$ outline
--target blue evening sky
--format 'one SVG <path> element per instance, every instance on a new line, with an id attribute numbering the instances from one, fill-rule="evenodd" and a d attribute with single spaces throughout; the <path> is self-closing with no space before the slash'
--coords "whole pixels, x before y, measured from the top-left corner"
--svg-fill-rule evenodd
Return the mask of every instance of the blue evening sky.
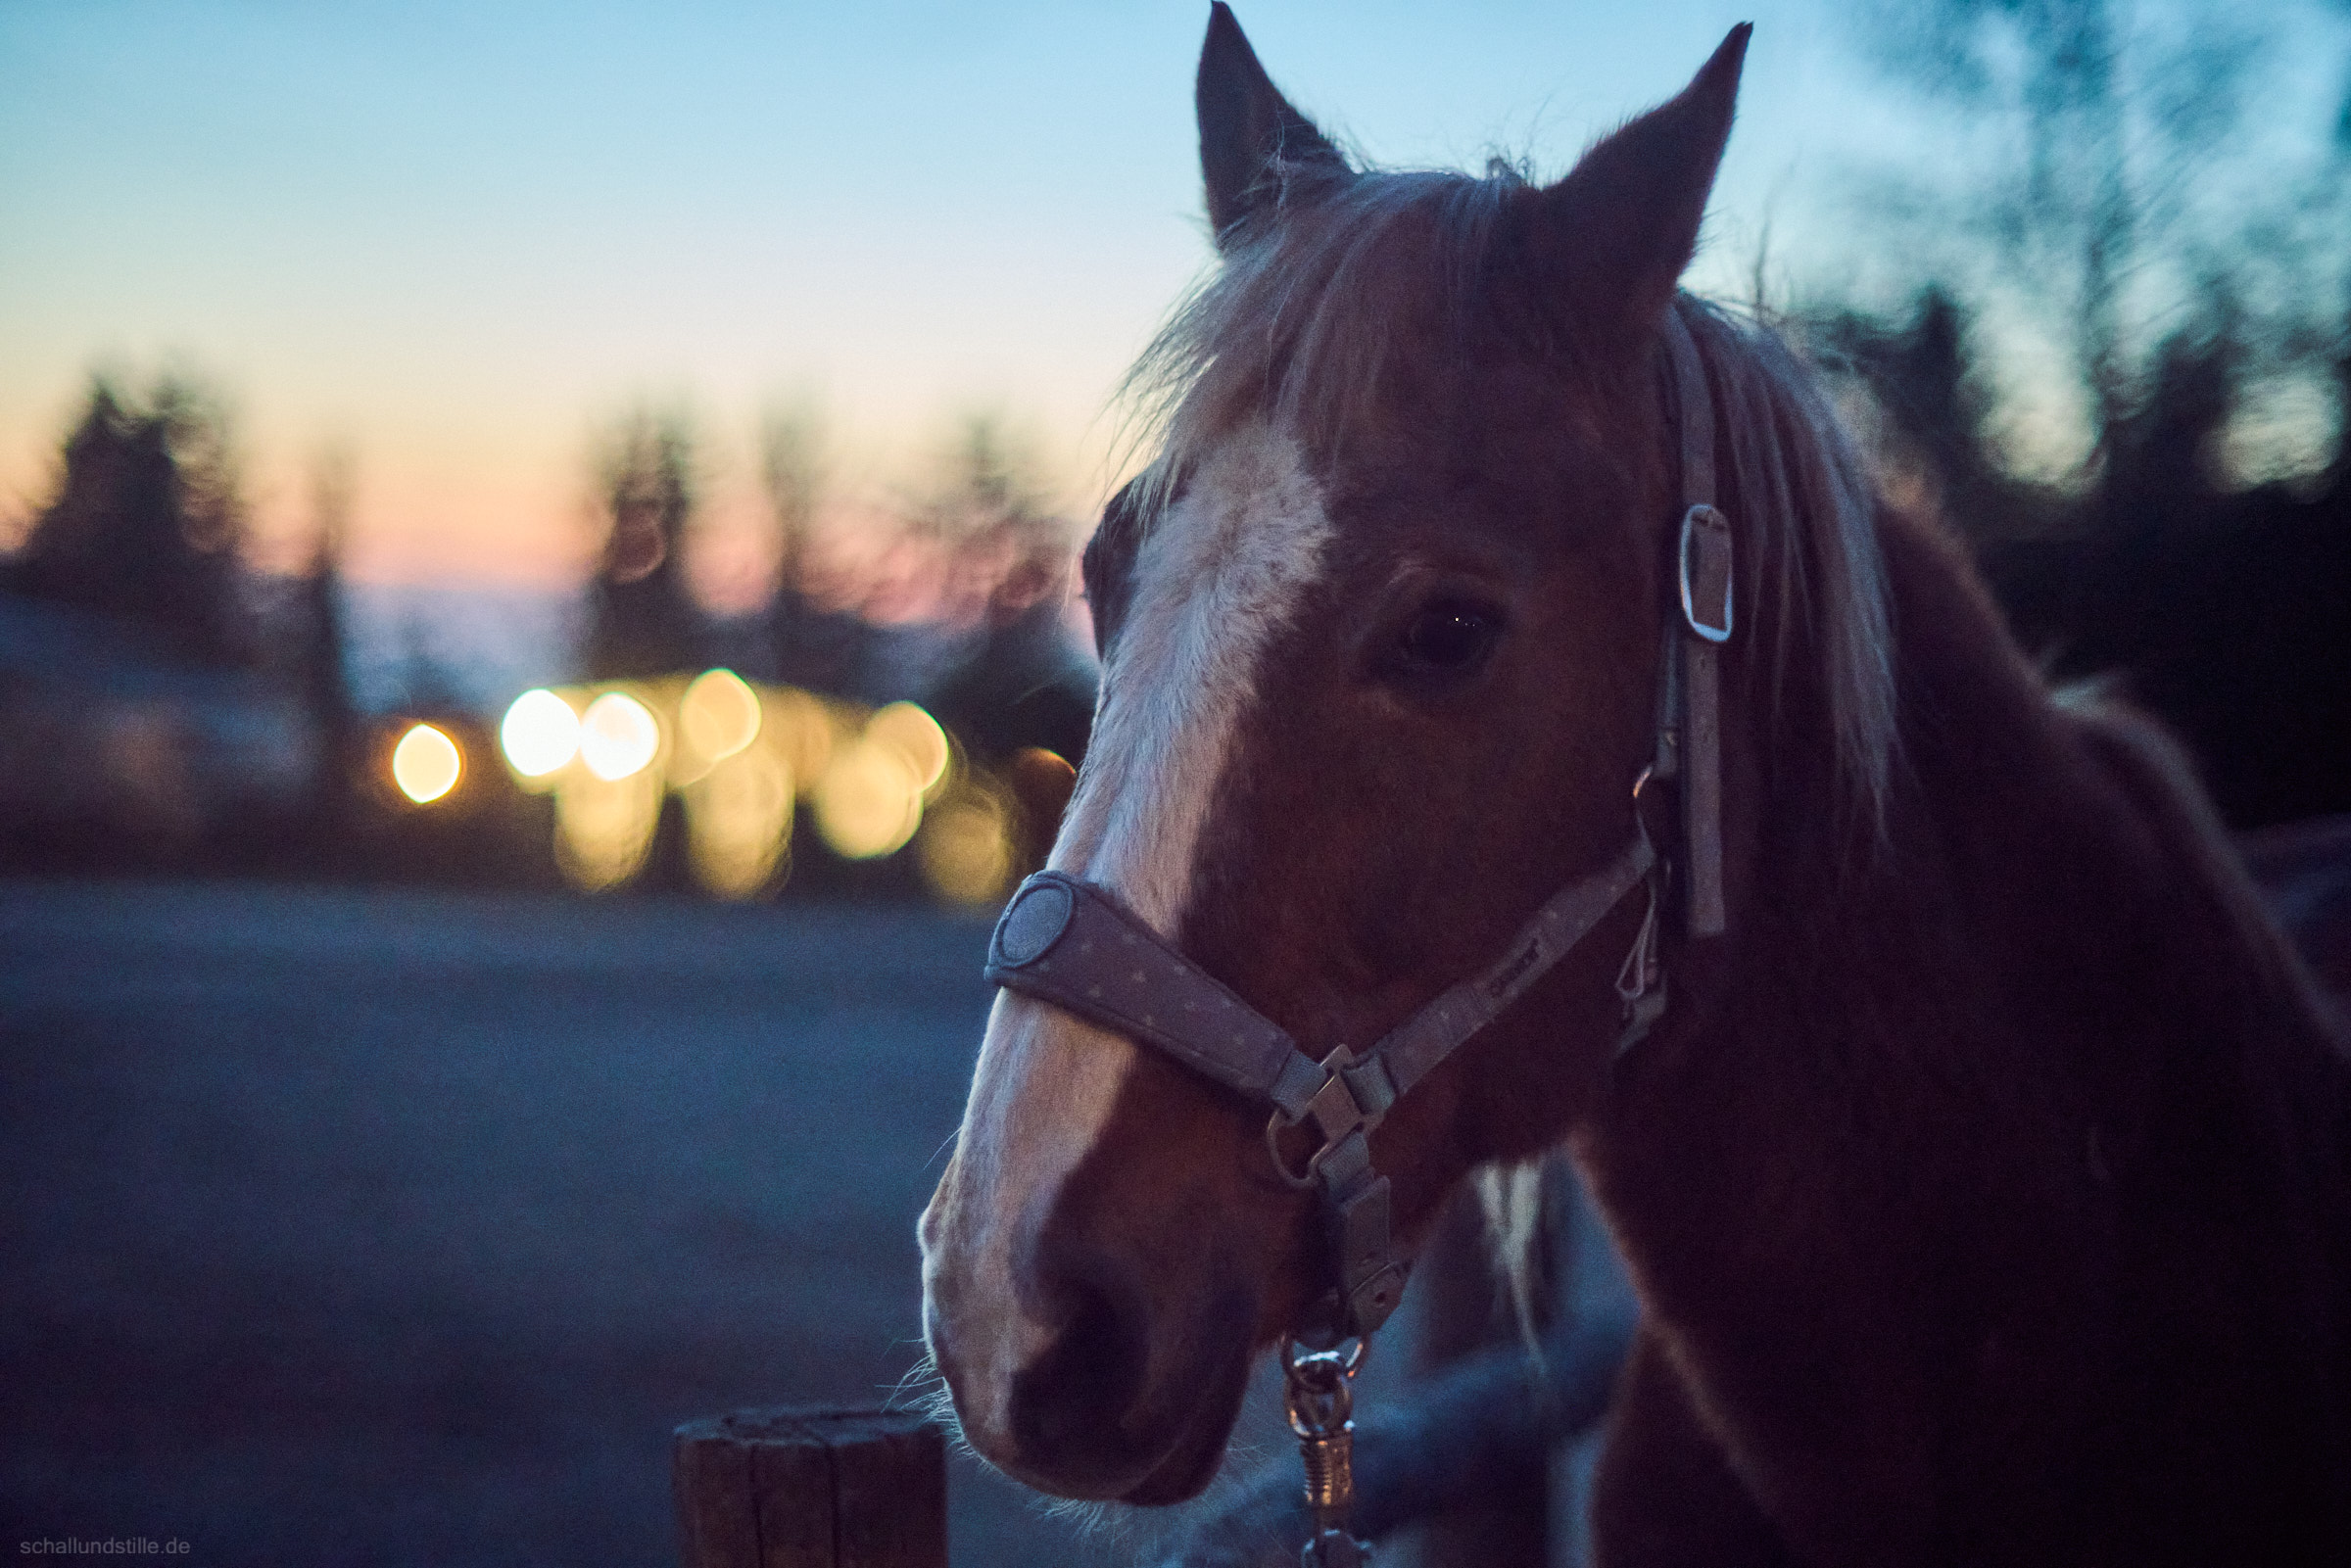
<path id="1" fill-rule="evenodd" d="M 377 580 L 559 582 L 583 561 L 587 449 L 596 426 L 642 398 L 683 400 L 711 430 L 714 505 L 748 509 L 751 432 L 778 400 L 818 400 L 849 472 L 902 473 L 969 409 L 998 408 L 1024 431 L 1076 512 L 1099 495 L 1116 378 L 1204 261 L 1189 87 L 1207 6 L 1197 0 L 1076 3 L 661 4 L 74 0 L 0 0 L 0 518 L 34 500 L 90 370 L 194 366 L 233 396 L 264 533 L 298 527 L 308 467 L 328 445 L 353 452 L 360 484 L 355 569 Z M 1841 7 L 1822 0 L 1430 5 L 1243 0 L 1238 15 L 1277 81 L 1326 126 L 1381 162 L 1474 164 L 1499 147 L 1558 173 L 1598 131 L 1675 91 L 1736 20 L 1757 21 L 1741 116 L 1696 282 L 1739 288 L 1768 215 L 1774 258 L 1794 275 L 1848 268 L 1838 181 L 1863 161 L 1933 148 L 1865 68 Z"/>

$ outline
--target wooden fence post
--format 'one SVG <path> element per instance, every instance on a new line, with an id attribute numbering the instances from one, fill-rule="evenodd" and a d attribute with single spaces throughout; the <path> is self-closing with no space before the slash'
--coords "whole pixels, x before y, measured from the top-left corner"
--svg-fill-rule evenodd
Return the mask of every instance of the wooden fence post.
<path id="1" fill-rule="evenodd" d="M 775 1408 L 746 1410 L 685 1424 L 675 1431 L 672 1477 L 683 1568 L 947 1568 L 944 1442 L 938 1430 L 911 1412 Z"/>

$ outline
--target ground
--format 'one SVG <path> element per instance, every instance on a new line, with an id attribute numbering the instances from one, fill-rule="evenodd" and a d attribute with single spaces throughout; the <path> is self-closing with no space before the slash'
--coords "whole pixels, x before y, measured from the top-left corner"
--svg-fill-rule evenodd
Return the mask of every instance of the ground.
<path id="1" fill-rule="evenodd" d="M 985 923 L 900 908 L 778 909 L 277 888 L 15 882 L 0 889 L 0 1546 L 69 1536 L 183 1539 L 200 1565 L 674 1563 L 667 1441 L 677 1422 L 744 1405 L 792 1402 L 880 1402 L 916 1358 L 919 1284 L 913 1226 L 955 1126 L 989 996 L 979 976 Z M 956 1567 L 1126 1560 L 1126 1549 L 1037 1512 L 1024 1495 L 961 1457 L 950 1482 Z"/>

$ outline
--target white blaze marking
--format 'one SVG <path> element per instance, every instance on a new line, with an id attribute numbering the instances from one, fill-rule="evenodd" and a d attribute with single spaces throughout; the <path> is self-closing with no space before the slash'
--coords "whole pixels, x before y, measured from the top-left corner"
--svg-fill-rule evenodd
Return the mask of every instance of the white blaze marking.
<path id="1" fill-rule="evenodd" d="M 1138 554 L 1129 608 L 1108 670 L 1087 760 L 1049 864 L 1109 888 L 1162 936 L 1172 936 L 1188 902 L 1200 829 L 1218 784 L 1264 647 L 1317 576 L 1330 529 L 1319 489 L 1305 472 L 1294 442 L 1259 429 L 1234 437 L 1203 462 L 1183 497 L 1151 530 Z"/>
<path id="2" fill-rule="evenodd" d="M 1135 560 L 1129 606 L 1108 668 L 1087 755 L 1049 865 L 1108 888 L 1162 936 L 1173 936 L 1189 900 L 1202 823 L 1220 782 L 1266 645 L 1319 575 L 1330 528 L 1322 499 L 1292 440 L 1258 427 L 1235 434 L 1200 463 L 1183 495 L 1153 526 Z M 1003 1433 L 1013 1377 L 1047 1342 L 1056 1325 L 1031 1320 L 1022 1310 L 1012 1277 L 1022 1216 L 1052 1198 L 1096 1141 L 1136 1057 L 1133 1044 L 1044 1004 L 1002 991 L 984 1039 L 959 1145 L 960 1190 L 984 1212 L 957 1211 L 956 1224 L 971 1231 L 943 1244 L 963 1256 L 965 1299 L 989 1320 L 957 1325 L 968 1390 L 991 1407 L 964 1410 L 965 1425 Z"/>

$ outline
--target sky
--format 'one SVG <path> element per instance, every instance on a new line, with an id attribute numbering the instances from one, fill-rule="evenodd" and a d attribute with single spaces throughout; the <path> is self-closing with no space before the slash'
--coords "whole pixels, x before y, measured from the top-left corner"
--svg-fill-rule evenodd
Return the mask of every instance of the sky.
<path id="1" fill-rule="evenodd" d="M 351 569 L 362 581 L 559 584 L 581 571 L 589 544 L 587 456 L 597 427 L 647 402 L 689 407 L 710 434 L 714 509 L 753 512 L 753 436 L 765 408 L 813 403 L 847 474 L 913 476 L 970 412 L 1004 418 L 1074 513 L 1091 509 L 1106 480 L 1117 379 L 1209 254 L 1200 214 L 1190 91 L 1205 4 L 504 4 L 0 0 L 0 511 L 23 515 L 49 487 L 58 440 L 97 370 L 141 382 L 168 365 L 196 370 L 230 397 L 265 546 L 295 549 L 320 453 L 347 451 L 357 480 Z M 1596 132 L 1673 92 L 1749 7 L 1716 0 L 1431 8 L 1244 1 L 1238 14 L 1270 69 L 1303 108 L 1384 163 L 1477 163 L 1498 147 L 1560 170 Z M 1828 127 L 1815 110 L 1842 49 L 1818 9 L 1763 13 L 1715 229 L 1733 251 Z"/>
<path id="2" fill-rule="evenodd" d="M 1019 434 L 1073 517 L 1089 516 L 1110 477 L 1117 379 L 1207 260 L 1190 95 L 1206 3 L 668 3 L 0 0 L 0 518 L 25 515 L 49 487 L 58 441 L 98 370 L 137 383 L 178 365 L 221 387 L 235 410 L 266 563 L 297 552 L 321 453 L 347 452 L 357 484 L 349 571 L 361 582 L 561 587 L 583 571 L 592 546 L 589 456 L 596 431 L 646 403 L 689 408 L 708 435 L 712 530 L 755 533 L 754 435 L 764 410 L 801 403 L 821 408 L 839 471 L 856 483 L 911 485 L 964 415 L 992 410 Z M 1241 0 L 1239 19 L 1291 99 L 1357 149 L 1388 165 L 1475 165 L 1499 149 L 1559 173 L 1595 135 L 1678 89 L 1737 20 L 1757 22 L 1736 130 L 1694 283 L 1738 291 L 1768 224 L 1775 263 L 1833 269 L 1845 234 L 1829 191 L 1856 158 L 1918 145 L 1927 132 L 1872 78 L 1840 6 L 1824 0 L 1567 0 L 1433 7 L 1367 0 Z"/>

